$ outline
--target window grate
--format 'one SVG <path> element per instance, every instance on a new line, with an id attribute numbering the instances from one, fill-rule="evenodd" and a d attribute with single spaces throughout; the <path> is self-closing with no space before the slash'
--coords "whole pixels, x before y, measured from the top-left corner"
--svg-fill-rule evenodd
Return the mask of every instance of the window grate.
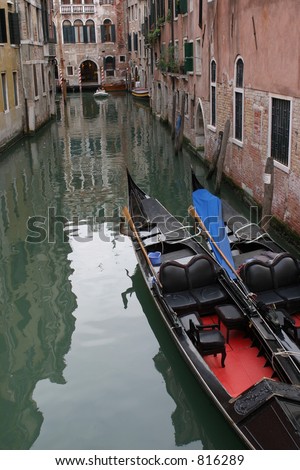
<path id="1" fill-rule="evenodd" d="M 289 159 L 289 150 L 290 120 L 290 101 L 276 98 L 272 98 L 272 119 L 271 142 L 271 155 L 275 160 L 284 165 L 288 167 Z"/>

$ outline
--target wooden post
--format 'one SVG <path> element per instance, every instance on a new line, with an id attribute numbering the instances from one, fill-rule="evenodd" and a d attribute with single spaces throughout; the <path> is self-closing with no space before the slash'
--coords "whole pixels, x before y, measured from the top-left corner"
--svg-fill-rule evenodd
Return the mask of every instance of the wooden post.
<path id="1" fill-rule="evenodd" d="M 62 88 L 63 100 L 65 106 L 67 102 L 67 87 L 66 80 L 64 77 L 62 80 Z"/>
<path id="2" fill-rule="evenodd" d="M 225 124 L 224 131 L 224 132 L 222 140 L 221 145 L 219 156 L 217 164 L 217 173 L 215 187 L 215 193 L 219 193 L 220 189 L 224 163 L 226 154 L 227 143 L 228 141 L 230 129 L 230 121 L 228 118 Z"/>
<path id="3" fill-rule="evenodd" d="M 210 179 L 215 171 L 217 165 L 218 159 L 220 153 L 222 140 L 223 138 L 223 131 L 220 131 L 219 134 L 217 141 L 216 146 L 215 152 L 214 152 L 212 160 L 210 164 L 208 173 L 206 177 L 206 179 Z"/>
<path id="4" fill-rule="evenodd" d="M 271 218 L 272 202 L 273 198 L 274 182 L 274 170 L 273 157 L 268 157 L 266 163 L 264 177 L 264 198 L 263 202 L 262 215 L 260 225 L 264 230 L 268 230 Z"/>
<path id="5" fill-rule="evenodd" d="M 172 112 L 172 117 L 171 130 L 171 134 L 173 141 L 175 137 L 175 133 L 176 117 L 176 93 L 177 92 L 173 91 L 173 95 Z"/>
<path id="6" fill-rule="evenodd" d="M 180 125 L 176 125 L 175 134 L 175 154 L 178 154 L 178 151 L 182 149 L 183 140 L 184 124 L 184 120 L 185 100 L 185 94 L 183 91 L 182 95 L 181 104 L 181 112 L 179 116 L 178 117 L 177 122 L 181 124 Z"/>

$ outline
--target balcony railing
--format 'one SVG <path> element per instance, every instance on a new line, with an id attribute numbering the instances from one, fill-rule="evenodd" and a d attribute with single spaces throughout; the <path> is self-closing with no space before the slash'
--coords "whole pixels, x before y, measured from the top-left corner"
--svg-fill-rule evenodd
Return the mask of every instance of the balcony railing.
<path id="1" fill-rule="evenodd" d="M 83 13 L 91 14 L 95 13 L 95 6 L 93 5 L 61 5 L 60 10 L 62 15 L 63 14 L 85 14 Z"/>

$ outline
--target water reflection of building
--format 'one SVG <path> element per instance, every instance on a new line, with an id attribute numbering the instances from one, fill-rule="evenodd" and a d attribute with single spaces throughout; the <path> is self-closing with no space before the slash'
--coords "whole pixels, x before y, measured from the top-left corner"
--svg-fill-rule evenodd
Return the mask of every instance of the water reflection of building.
<path id="1" fill-rule="evenodd" d="M 40 380 L 47 379 L 58 384 L 66 383 L 63 374 L 65 366 L 64 357 L 69 350 L 76 320 L 72 314 L 76 306 L 76 299 L 71 290 L 69 279 L 71 268 L 67 258 L 71 247 L 58 239 L 56 243 L 48 243 L 47 237 L 42 243 L 26 243 L 28 217 L 35 215 L 41 217 L 47 217 L 48 204 L 55 204 L 60 190 L 56 183 L 60 164 L 51 146 L 46 146 L 46 142 L 50 140 L 49 130 L 39 134 L 39 140 L 30 140 L 1 162 L 0 181 L 0 264 L 1 268 L 0 285 L 1 292 L 0 335 L 0 449 L 29 449 L 38 436 L 44 419 L 32 397 L 35 386 Z"/>
<path id="2" fill-rule="evenodd" d="M 106 216 L 110 216 L 115 213 L 118 207 L 124 205 L 124 185 L 120 184 L 120 180 L 125 182 L 126 175 L 125 168 L 129 159 L 135 161 L 141 174 L 147 175 L 149 171 L 147 162 L 142 156 L 145 148 L 149 147 L 149 136 L 151 115 L 148 108 L 144 109 L 135 106 L 130 95 L 113 93 L 108 99 L 101 101 L 95 100 L 92 93 L 84 93 L 80 96 L 72 95 L 68 96 L 68 106 L 64 108 L 59 129 L 59 145 L 65 156 L 63 162 L 65 183 L 67 191 L 64 196 L 65 204 L 70 218 L 74 216 L 82 217 L 99 215 L 99 211 L 103 209 Z M 92 208 L 97 208 L 91 213 Z"/>

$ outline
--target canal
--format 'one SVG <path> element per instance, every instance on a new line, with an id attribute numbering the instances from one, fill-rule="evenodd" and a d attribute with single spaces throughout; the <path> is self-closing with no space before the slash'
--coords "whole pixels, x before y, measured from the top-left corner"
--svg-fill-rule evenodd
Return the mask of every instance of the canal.
<path id="1" fill-rule="evenodd" d="M 66 108 L 58 101 L 56 118 L 33 137 L 24 139 L 4 154 L 0 162 L 0 267 L 1 271 L 0 354 L 0 449 L 214 449 L 242 449 L 243 445 L 194 380 L 171 341 L 145 286 L 129 239 L 119 232 L 118 216 L 123 206 L 127 204 L 126 166 L 144 190 L 156 197 L 176 216 L 186 216 L 190 202 L 190 163 L 196 168 L 198 174 L 205 174 L 200 161 L 184 150 L 175 156 L 170 130 L 154 118 L 147 106 L 134 102 L 129 94 L 112 94 L 108 99 L 96 101 L 91 93 L 68 95 Z"/>

